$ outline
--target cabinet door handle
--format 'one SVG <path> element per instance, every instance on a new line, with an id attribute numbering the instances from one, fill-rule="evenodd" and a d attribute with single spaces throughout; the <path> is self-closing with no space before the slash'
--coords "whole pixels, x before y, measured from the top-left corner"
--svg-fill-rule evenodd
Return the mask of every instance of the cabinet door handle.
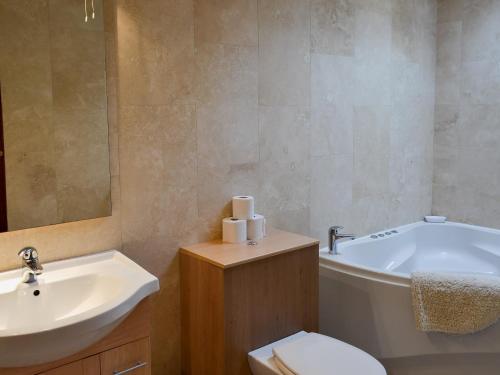
<path id="1" fill-rule="evenodd" d="M 135 365 L 127 369 L 120 371 L 117 370 L 113 371 L 113 375 L 122 375 L 127 374 L 135 370 L 145 367 L 147 364 L 147 362 L 137 362 Z"/>

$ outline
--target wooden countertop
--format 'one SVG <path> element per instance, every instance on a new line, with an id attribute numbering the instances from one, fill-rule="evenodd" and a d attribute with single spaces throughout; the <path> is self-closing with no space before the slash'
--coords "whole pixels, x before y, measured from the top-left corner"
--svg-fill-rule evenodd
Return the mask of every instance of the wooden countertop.
<path id="1" fill-rule="evenodd" d="M 302 248 L 319 244 L 318 240 L 308 237 L 276 229 L 270 229 L 267 236 L 264 239 L 257 241 L 257 245 L 250 246 L 246 242 L 235 244 L 225 243 L 221 240 L 217 240 L 188 246 L 181 248 L 181 253 L 202 259 L 220 268 L 228 268 L 232 267 L 253 261 L 270 257 Z"/>

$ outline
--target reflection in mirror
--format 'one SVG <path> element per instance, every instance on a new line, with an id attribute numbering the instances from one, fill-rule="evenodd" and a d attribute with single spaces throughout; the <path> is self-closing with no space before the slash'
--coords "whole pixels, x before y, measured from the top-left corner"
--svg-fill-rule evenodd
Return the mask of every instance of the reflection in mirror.
<path id="1" fill-rule="evenodd" d="M 14 230 L 110 215 L 111 210 L 106 85 L 105 64 L 105 44 L 102 13 L 102 0 L 89 0 L 85 11 L 84 0 L 0 0 L 0 91 L 1 95 L 0 124 L 0 231 Z"/>

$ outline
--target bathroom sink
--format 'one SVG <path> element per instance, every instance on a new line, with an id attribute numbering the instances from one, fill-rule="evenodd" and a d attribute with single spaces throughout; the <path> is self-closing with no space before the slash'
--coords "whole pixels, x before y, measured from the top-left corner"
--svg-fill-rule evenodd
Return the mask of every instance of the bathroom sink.
<path id="1" fill-rule="evenodd" d="M 147 296 L 159 290 L 158 279 L 116 250 L 107 252 L 44 264 L 44 271 L 35 283 L 27 284 L 21 282 L 21 269 L 0 273 L 0 368 L 28 366 L 53 361 L 78 352 L 98 341 L 109 333 L 124 320 L 139 302 Z"/>

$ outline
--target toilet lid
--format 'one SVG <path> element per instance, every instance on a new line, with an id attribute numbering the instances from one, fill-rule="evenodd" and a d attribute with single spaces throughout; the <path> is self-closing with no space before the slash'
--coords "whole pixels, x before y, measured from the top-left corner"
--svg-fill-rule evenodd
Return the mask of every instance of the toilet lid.
<path id="1" fill-rule="evenodd" d="M 292 375 L 387 375 L 384 367 L 374 358 L 360 349 L 343 342 L 330 337 L 315 333 L 309 333 L 297 339 L 274 347 L 273 351 L 275 362 L 279 368 L 284 374 Z"/>

